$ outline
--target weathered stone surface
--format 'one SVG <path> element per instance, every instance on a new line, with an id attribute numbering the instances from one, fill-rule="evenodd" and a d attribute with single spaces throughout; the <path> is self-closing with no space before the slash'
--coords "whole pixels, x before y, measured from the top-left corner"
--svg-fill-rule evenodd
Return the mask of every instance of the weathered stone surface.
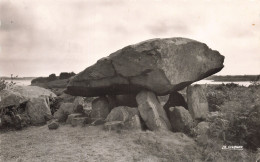
<path id="1" fill-rule="evenodd" d="M 75 113 L 68 115 L 66 122 L 66 124 L 71 124 L 71 123 L 73 119 L 73 118 L 82 117 L 83 117 L 83 114 L 78 113 Z"/>
<path id="2" fill-rule="evenodd" d="M 24 101 L 25 103 L 28 99 L 22 96 L 21 95 L 20 93 L 11 91 L 12 90 L 1 90 L 0 93 L 0 111 L 2 107 L 3 108 L 10 106 L 17 106 L 23 103 Z"/>
<path id="3" fill-rule="evenodd" d="M 29 99 L 32 98 L 37 98 L 42 96 L 49 97 L 57 97 L 56 94 L 55 94 L 49 90 L 39 87 L 35 86 L 19 86 L 17 85 L 13 87 L 12 90 L 14 92 L 20 93 L 21 95 L 22 96 Z"/>
<path id="4" fill-rule="evenodd" d="M 57 129 L 59 127 L 59 123 L 55 121 L 52 121 L 49 125 L 48 123 L 48 127 L 50 130 Z"/>
<path id="5" fill-rule="evenodd" d="M 68 116 L 69 115 L 73 113 L 74 113 L 74 109 L 75 107 L 74 103 L 63 103 L 59 106 L 61 107 L 54 113 L 54 118 L 61 122 L 66 121 Z"/>
<path id="6" fill-rule="evenodd" d="M 199 85 L 195 85 L 193 86 L 189 86 L 187 89 L 187 100 L 189 111 L 194 119 L 206 119 L 208 112 L 209 112 L 208 103 L 207 99 L 202 87 Z"/>
<path id="7" fill-rule="evenodd" d="M 187 133 L 189 133 L 193 125 L 193 120 L 188 110 L 181 106 L 178 106 L 174 107 L 170 107 L 169 110 L 169 114 L 168 114 L 171 125 L 173 129 L 173 131 Z"/>
<path id="8" fill-rule="evenodd" d="M 171 130 L 171 125 L 163 108 L 161 104 L 159 103 L 157 98 L 153 92 L 147 91 L 141 91 L 141 92 L 137 94 L 136 98 L 138 105 L 138 109 L 142 118 L 146 124 L 147 127 L 151 130 L 158 130 L 162 129 Z"/>
<path id="9" fill-rule="evenodd" d="M 106 118 L 109 113 L 109 106 L 108 99 L 105 97 L 100 97 L 92 101 L 92 107 L 91 118 L 101 118 L 106 119 Z"/>
<path id="10" fill-rule="evenodd" d="M 97 63 L 81 72 L 73 78 L 72 78 L 67 87 L 67 93 L 77 96 L 103 96 L 109 94 L 115 95 L 120 94 L 138 93 L 140 90 L 146 89 L 154 92 L 158 95 L 165 95 L 180 90 L 194 82 L 209 76 L 221 70 L 223 66 L 224 57 L 216 51 L 212 50 L 205 44 L 194 40 L 183 38 L 168 38 L 164 39 L 155 39 L 149 40 L 133 45 L 128 46 L 111 54 L 108 57 L 100 59 Z"/>
<path id="11" fill-rule="evenodd" d="M 46 122 L 47 121 L 51 119 L 52 117 L 51 111 L 46 98 L 44 97 L 41 97 L 37 98 L 31 98 L 28 102 L 26 106 L 26 111 L 28 115 L 30 118 L 31 123 L 35 125 L 41 124 L 45 124 Z"/>
<path id="12" fill-rule="evenodd" d="M 123 125 L 122 128 L 125 129 L 140 129 L 142 128 L 140 118 L 140 114 L 137 108 L 133 108 L 125 106 L 120 106 L 115 108 L 114 108 L 109 114 L 106 119 L 107 122 L 116 121 L 123 121 Z"/>

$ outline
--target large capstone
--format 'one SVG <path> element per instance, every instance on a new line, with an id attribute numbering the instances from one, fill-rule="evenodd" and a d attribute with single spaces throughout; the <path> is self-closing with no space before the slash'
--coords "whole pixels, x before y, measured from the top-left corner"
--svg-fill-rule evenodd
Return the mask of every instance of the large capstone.
<path id="1" fill-rule="evenodd" d="M 212 50 L 205 44 L 194 40 L 183 38 L 167 38 L 165 39 L 155 39 L 149 40 L 133 45 L 128 46 L 113 53 L 107 57 L 99 60 L 94 65 L 89 67 L 71 79 L 67 87 L 67 93 L 77 96 L 103 96 L 109 94 L 115 95 L 122 94 L 137 93 L 144 89 L 152 91 L 158 95 L 165 95 L 180 90 L 194 82 L 202 79 L 220 71 L 223 67 L 224 56 L 220 55 L 218 51 Z"/>

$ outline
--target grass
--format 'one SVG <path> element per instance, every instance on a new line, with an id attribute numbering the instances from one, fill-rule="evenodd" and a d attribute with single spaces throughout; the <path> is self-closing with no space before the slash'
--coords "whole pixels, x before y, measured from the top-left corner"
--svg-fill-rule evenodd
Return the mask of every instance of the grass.
<path id="1" fill-rule="evenodd" d="M 187 154 L 187 152 L 195 152 L 196 146 L 195 142 L 192 139 L 181 133 L 158 132 L 124 131 L 119 132 L 115 131 L 108 132 L 103 130 L 102 126 L 78 127 L 72 127 L 68 125 L 63 125 L 56 130 L 49 130 L 45 124 L 45 126 L 35 127 L 28 127 L 20 131 L 10 131 L 0 134 L 1 144 L 0 157 L 1 161 L 62 161 L 112 161 L 173 161 L 185 161 L 197 158 L 197 154 Z"/>

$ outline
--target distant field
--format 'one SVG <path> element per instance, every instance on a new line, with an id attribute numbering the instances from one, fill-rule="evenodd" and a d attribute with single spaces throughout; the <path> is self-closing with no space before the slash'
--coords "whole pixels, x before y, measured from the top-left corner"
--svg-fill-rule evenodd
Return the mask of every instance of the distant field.
<path id="1" fill-rule="evenodd" d="M 260 81 L 260 75 L 230 75 L 222 76 L 214 75 L 212 76 L 211 76 L 205 79 L 206 80 L 222 81 L 228 82 L 228 81 L 232 82 L 233 81 Z"/>

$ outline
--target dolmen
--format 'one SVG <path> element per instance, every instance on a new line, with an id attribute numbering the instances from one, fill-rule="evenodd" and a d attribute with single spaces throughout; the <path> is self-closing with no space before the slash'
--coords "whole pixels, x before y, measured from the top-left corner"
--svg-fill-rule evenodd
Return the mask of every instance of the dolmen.
<path id="1" fill-rule="evenodd" d="M 216 73 L 220 71 L 223 67 L 224 57 L 218 51 L 210 49 L 206 44 L 191 39 L 179 38 L 175 38 L 153 39 L 127 46 L 109 55 L 108 57 L 102 58 L 93 65 L 87 68 L 72 78 L 67 86 L 66 93 L 74 96 L 93 97 L 101 97 L 104 102 L 108 102 L 108 108 L 103 111 L 112 111 L 114 107 L 130 105 L 120 105 L 116 99 L 120 96 L 134 96 L 135 102 L 131 105 L 137 105 L 139 112 L 134 115 L 136 121 L 136 115 L 140 115 L 140 120 L 144 122 L 146 127 L 151 130 L 159 130 L 163 129 L 177 131 L 184 127 L 186 133 L 192 119 L 206 118 L 202 111 L 197 113 L 193 111 L 200 111 L 199 108 L 200 103 L 188 98 L 190 104 L 178 104 L 185 102 L 184 98 L 177 92 L 182 90 L 193 83 Z M 166 95 L 174 96 L 168 99 L 177 98 L 178 105 L 168 101 L 166 106 L 162 105 L 157 97 Z M 122 118 L 117 108 L 117 113 L 112 113 L 118 115 L 121 121 L 129 123 L 130 118 Z M 113 119 L 118 120 L 109 114 L 109 123 Z M 185 119 L 169 119 L 171 116 Z M 197 105 L 195 109 L 190 108 L 189 105 Z M 130 109 L 123 108 L 122 113 Z M 203 102 L 203 110 L 207 111 Z M 195 88 L 189 88 L 189 93 Z M 194 90 L 202 91 L 198 87 Z M 186 95 L 192 97 L 195 95 Z M 126 101 L 129 98 L 125 97 Z"/>

